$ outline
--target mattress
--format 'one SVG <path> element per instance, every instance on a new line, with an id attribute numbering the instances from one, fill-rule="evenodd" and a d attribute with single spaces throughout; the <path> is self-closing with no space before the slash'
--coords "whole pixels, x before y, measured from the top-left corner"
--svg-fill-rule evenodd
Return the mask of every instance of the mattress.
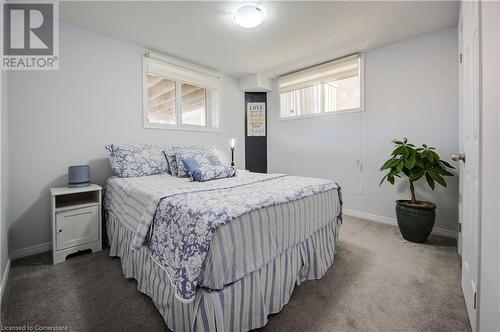
<path id="1" fill-rule="evenodd" d="M 323 190 L 311 191 L 299 199 L 290 199 L 278 204 L 277 197 L 273 204 L 260 208 L 250 209 L 216 228 L 210 241 L 208 251 L 202 265 L 202 269 L 196 277 L 196 286 L 212 290 L 220 290 L 266 265 L 285 251 L 302 242 L 320 229 L 331 223 L 339 224 L 341 220 L 341 206 L 340 187 L 336 185 L 320 187 Z M 244 194 L 253 193 L 256 187 L 263 188 L 262 176 L 251 173 L 242 173 L 236 178 L 215 181 L 211 184 L 192 190 L 197 185 L 184 178 L 178 178 L 166 175 L 130 179 L 110 178 L 107 183 L 104 200 L 106 209 L 118 216 L 124 227 L 135 234 L 140 227 L 142 211 L 145 205 L 140 203 L 149 192 L 158 192 L 157 182 L 170 189 L 168 193 L 163 192 L 159 197 L 180 197 L 189 193 L 189 198 L 198 199 L 216 196 L 229 190 L 236 190 Z M 165 249 L 162 239 L 166 238 L 167 226 L 172 222 L 163 220 L 172 208 L 170 199 L 159 199 L 149 204 L 154 207 L 154 212 L 148 233 L 146 244 L 152 253 L 152 257 L 170 276 L 171 283 L 176 284 L 174 275 L 176 271 L 170 270 L 161 264 L 162 254 Z M 299 178 L 293 177 L 285 178 L 281 176 L 267 177 L 266 183 L 270 187 L 279 184 L 284 185 L 291 182 L 300 190 Z M 265 191 L 259 195 L 272 195 Z M 241 204 L 245 204 L 245 199 L 241 198 Z"/>

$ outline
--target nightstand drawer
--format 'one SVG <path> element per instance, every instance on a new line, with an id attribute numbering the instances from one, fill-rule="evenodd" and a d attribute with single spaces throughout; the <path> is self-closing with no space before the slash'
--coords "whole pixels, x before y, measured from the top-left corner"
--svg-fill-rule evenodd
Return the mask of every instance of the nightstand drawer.
<path id="1" fill-rule="evenodd" d="M 98 213 L 99 205 L 97 205 L 62 211 L 56 213 L 56 250 L 64 249 L 98 240 L 99 228 L 99 217 Z"/>

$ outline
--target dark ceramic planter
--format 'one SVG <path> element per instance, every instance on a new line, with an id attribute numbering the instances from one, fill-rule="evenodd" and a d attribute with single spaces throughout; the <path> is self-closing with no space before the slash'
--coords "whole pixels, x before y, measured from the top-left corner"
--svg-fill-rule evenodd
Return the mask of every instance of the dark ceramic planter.
<path id="1" fill-rule="evenodd" d="M 403 237 L 405 239 L 412 242 L 421 243 L 425 242 L 430 234 L 433 228 L 435 220 L 435 204 L 431 203 L 429 207 L 417 206 L 419 207 L 407 205 L 411 202 L 407 200 L 398 200 L 396 203 L 396 213 L 398 226 Z"/>

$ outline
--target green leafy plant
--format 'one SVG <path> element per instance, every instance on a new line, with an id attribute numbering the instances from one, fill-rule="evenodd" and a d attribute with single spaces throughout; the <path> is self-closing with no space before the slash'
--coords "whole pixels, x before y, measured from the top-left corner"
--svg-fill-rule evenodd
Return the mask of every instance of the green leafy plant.
<path id="1" fill-rule="evenodd" d="M 391 154 L 391 158 L 384 163 L 379 171 L 389 171 L 381 180 L 380 185 L 386 180 L 393 185 L 396 177 L 400 178 L 404 175 L 408 178 L 410 186 L 411 198 L 411 204 L 416 205 L 420 203 L 415 196 L 414 182 L 419 180 L 420 178 L 425 177 L 427 183 L 433 191 L 436 183 L 445 187 L 447 186 L 444 176 L 454 176 L 449 170 L 455 168 L 447 162 L 440 159 L 439 155 L 435 152 L 435 148 L 424 144 L 420 147 L 416 147 L 414 144 L 408 143 L 407 137 L 402 140 L 393 140 L 395 148 Z"/>

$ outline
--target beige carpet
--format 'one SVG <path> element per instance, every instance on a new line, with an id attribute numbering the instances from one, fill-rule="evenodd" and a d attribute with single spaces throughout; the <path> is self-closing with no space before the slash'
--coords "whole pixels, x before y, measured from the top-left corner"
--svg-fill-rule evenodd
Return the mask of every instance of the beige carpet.
<path id="1" fill-rule="evenodd" d="M 431 237 L 426 244 L 415 244 L 402 240 L 397 227 L 346 217 L 341 232 L 336 259 L 333 266 L 320 281 L 307 281 L 296 288 L 290 302 L 279 314 L 272 316 L 264 331 L 294 331 L 298 330 L 321 331 L 470 331 L 460 284 L 460 263 L 453 240 L 439 237 Z M 13 263 L 2 306 L 2 324 L 7 326 L 20 325 L 53 325 L 68 326 L 71 331 L 92 331 L 96 330 L 119 331 L 165 331 L 165 324 L 150 299 L 136 290 L 136 281 L 122 278 L 119 259 L 109 257 L 107 250 L 100 253 L 80 255 L 56 266 L 49 265 L 50 257 L 47 253 L 23 259 Z"/>

